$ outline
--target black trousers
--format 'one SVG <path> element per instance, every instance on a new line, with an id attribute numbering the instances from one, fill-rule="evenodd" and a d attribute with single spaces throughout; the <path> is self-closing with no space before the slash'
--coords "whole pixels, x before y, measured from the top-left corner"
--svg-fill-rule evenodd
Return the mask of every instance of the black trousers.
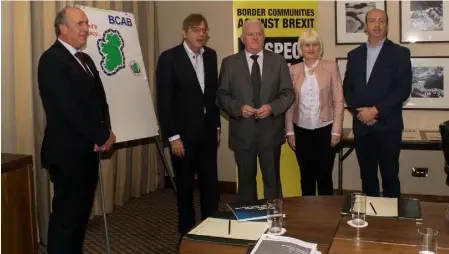
<path id="1" fill-rule="evenodd" d="M 257 185 L 256 181 L 257 171 L 257 158 L 259 158 L 260 167 L 261 169 L 264 188 L 264 199 L 282 198 L 282 188 L 280 178 L 280 162 L 281 146 L 271 147 L 265 147 L 261 144 L 254 147 L 256 148 L 246 150 L 242 149 L 237 149 L 234 153 L 236 162 L 238 169 L 238 194 L 237 194 L 239 202 L 251 202 L 257 200 Z"/>
<path id="2" fill-rule="evenodd" d="M 355 135 L 355 148 L 358 161 L 360 168 L 360 172 L 363 192 L 369 196 L 380 196 L 378 173 L 378 169 L 379 167 L 382 179 L 383 196 L 388 197 L 400 197 L 399 160 L 402 138 L 402 131 L 379 131 L 361 135 Z"/>
<path id="3" fill-rule="evenodd" d="M 85 230 L 90 216 L 98 179 L 98 174 L 99 160 L 98 153 L 93 152 L 87 154 L 86 158 L 75 162 L 61 165 L 50 165 L 49 169 L 50 179 L 53 183 L 54 189 L 54 194 L 52 202 L 52 212 L 50 216 L 48 232 L 48 254 L 79 254 L 83 253 L 82 248 L 85 234 Z"/>
<path id="4" fill-rule="evenodd" d="M 310 130 L 299 127 L 295 124 L 294 125 L 296 148 L 295 154 L 300 168 L 301 184 L 302 195 L 307 196 L 316 195 L 316 189 L 318 189 L 318 195 L 333 195 L 333 187 L 332 174 L 336 151 L 334 147 L 331 146 L 331 135 L 332 123 L 326 126 L 315 130 Z"/>
<path id="5" fill-rule="evenodd" d="M 185 151 L 184 157 L 177 157 L 172 154 L 172 162 L 176 176 L 177 192 L 178 220 L 178 230 L 181 237 L 188 233 L 196 224 L 194 204 L 194 198 L 195 172 L 197 176 L 200 198 L 201 221 L 211 216 L 218 210 L 220 196 L 218 186 L 217 159 L 217 130 L 209 127 L 209 132 L 205 132 L 196 140 L 182 139 Z"/>

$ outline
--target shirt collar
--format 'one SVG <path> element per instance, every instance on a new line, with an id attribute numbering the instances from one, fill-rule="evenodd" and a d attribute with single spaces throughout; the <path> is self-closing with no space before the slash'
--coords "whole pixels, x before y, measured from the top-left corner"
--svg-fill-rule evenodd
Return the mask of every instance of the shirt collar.
<path id="1" fill-rule="evenodd" d="M 378 43 L 375 47 L 372 47 L 369 43 L 369 41 L 366 42 L 367 49 L 368 48 L 382 48 L 383 45 L 386 39 L 386 37 Z"/>
<path id="2" fill-rule="evenodd" d="M 75 48 L 66 42 L 58 38 L 58 40 L 72 55 L 76 55 L 74 54 L 81 51 L 76 49 Z"/>
<path id="3" fill-rule="evenodd" d="M 254 55 L 258 55 L 260 59 L 263 59 L 263 50 L 262 50 L 256 54 Z M 252 54 L 245 50 L 245 54 L 247 58 L 249 58 L 253 55 L 255 54 Z"/>
<path id="4" fill-rule="evenodd" d="M 190 57 L 195 57 L 197 56 L 196 53 L 195 53 L 190 49 L 185 41 L 184 40 L 183 45 L 186 51 Z M 200 50 L 200 54 L 198 55 L 202 55 L 204 51 L 204 47 L 203 46 Z"/>

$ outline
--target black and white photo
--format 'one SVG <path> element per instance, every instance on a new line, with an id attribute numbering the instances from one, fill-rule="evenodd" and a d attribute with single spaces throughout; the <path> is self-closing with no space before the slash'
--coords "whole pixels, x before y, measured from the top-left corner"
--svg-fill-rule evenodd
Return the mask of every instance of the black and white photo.
<path id="1" fill-rule="evenodd" d="M 410 1 L 410 11 L 411 25 L 411 29 L 415 31 L 443 31 L 443 1 L 441 0 L 439 1 Z"/>
<path id="2" fill-rule="evenodd" d="M 368 11 L 374 8 L 380 9 L 386 11 L 386 1 L 368 1 L 358 0 L 347 1 L 339 0 L 335 1 L 335 5 L 336 43 L 337 45 L 350 44 L 358 44 L 366 42 L 367 38 L 366 34 L 364 30 L 365 22 L 366 15 Z"/>
<path id="3" fill-rule="evenodd" d="M 412 88 L 410 96 L 403 107 L 406 109 L 449 109 L 449 56 L 440 57 L 411 57 L 413 75 L 412 80 Z"/>
<path id="4" fill-rule="evenodd" d="M 375 2 L 369 2 L 357 3 L 347 2 L 349 3 L 345 3 L 346 21 L 346 32 L 349 33 L 364 33 L 365 20 L 367 12 L 372 9 L 376 7 L 376 6 Z"/>
<path id="5" fill-rule="evenodd" d="M 412 89 L 411 96 L 413 98 L 443 98 L 444 92 L 444 67 L 413 67 Z"/>
<path id="6" fill-rule="evenodd" d="M 400 0 L 400 37 L 401 43 L 418 43 L 449 42 L 449 12 L 449 1 L 442 0 L 428 1 L 420 1 Z"/>

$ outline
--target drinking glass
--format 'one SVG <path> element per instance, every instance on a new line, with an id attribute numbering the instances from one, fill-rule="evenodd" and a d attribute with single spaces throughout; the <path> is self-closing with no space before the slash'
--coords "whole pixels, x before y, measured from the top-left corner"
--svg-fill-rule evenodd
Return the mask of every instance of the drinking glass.
<path id="1" fill-rule="evenodd" d="M 268 229 L 268 234 L 279 234 L 282 232 L 283 226 L 283 201 L 280 199 L 275 199 L 271 200 L 267 200 L 267 220 L 269 228 Z"/>
<path id="2" fill-rule="evenodd" d="M 437 237 L 438 235 L 438 231 L 437 229 L 429 228 L 420 228 L 418 229 L 419 241 L 417 245 L 417 253 L 420 254 L 435 254 L 437 253 L 438 241 Z"/>
<path id="3" fill-rule="evenodd" d="M 366 194 L 362 193 L 352 193 L 351 196 L 351 205 L 352 203 L 351 211 L 352 221 L 353 225 L 360 226 L 364 225 L 365 224 L 366 212 L 366 198 L 367 200 Z"/>

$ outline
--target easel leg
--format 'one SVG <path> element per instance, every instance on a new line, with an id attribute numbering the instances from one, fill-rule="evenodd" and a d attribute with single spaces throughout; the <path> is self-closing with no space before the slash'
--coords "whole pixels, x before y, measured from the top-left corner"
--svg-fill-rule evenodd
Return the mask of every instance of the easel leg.
<path id="1" fill-rule="evenodd" d="M 110 246 L 108 234 L 108 227 L 106 213 L 104 196 L 104 192 L 102 176 L 101 160 L 101 156 L 100 155 L 99 172 L 99 183 L 101 198 L 102 211 L 104 222 L 104 228 L 106 244 L 107 249 L 107 253 L 110 254 Z"/>
<path id="2" fill-rule="evenodd" d="M 177 195 L 177 189 L 173 174 L 172 173 L 170 170 L 168 162 L 165 156 L 163 147 L 162 142 L 159 137 L 156 137 L 156 141 L 159 153 L 164 163 L 165 170 L 168 175 L 170 178 L 175 196 Z"/>

